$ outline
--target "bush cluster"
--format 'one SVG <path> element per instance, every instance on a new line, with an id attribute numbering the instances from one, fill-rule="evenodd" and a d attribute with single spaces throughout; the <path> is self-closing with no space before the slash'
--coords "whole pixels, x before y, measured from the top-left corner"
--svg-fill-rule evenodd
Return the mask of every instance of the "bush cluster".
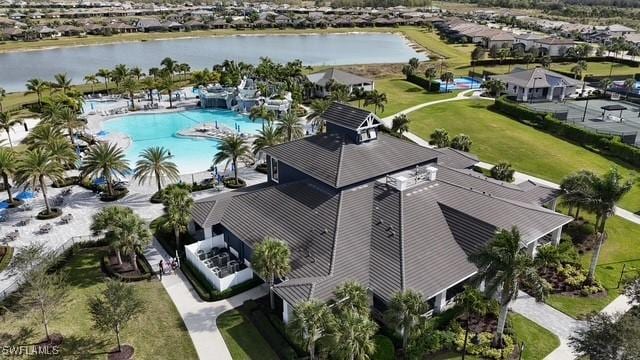
<path id="1" fill-rule="evenodd" d="M 440 90 L 440 82 L 434 80 L 430 80 L 416 75 L 407 75 L 407 81 L 419 86 L 426 90 L 430 92 L 439 92 Z"/>
<path id="2" fill-rule="evenodd" d="M 146 258 L 143 254 L 137 252 L 137 262 L 141 275 L 129 275 L 121 274 L 114 270 L 110 264 L 109 256 L 107 255 L 103 256 L 100 263 L 101 269 L 107 276 L 126 282 L 136 282 L 151 279 L 154 273 L 151 266 Z"/>
<path id="3" fill-rule="evenodd" d="M 515 345 L 511 336 L 504 334 L 503 339 L 505 343 L 505 347 L 502 349 L 493 348 L 492 341 L 495 336 L 491 333 L 484 332 L 474 335 L 476 337 L 467 342 L 467 354 L 474 355 L 479 355 L 484 358 L 499 360 L 503 358 L 507 358 L 515 351 Z M 459 352 L 463 350 L 464 340 L 465 333 L 462 331 L 456 334 L 455 344 Z"/>

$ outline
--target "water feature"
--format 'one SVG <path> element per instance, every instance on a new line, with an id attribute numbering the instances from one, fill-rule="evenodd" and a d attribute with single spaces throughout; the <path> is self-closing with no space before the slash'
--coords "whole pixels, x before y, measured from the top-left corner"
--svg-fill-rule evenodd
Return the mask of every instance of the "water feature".
<path id="1" fill-rule="evenodd" d="M 0 86 L 9 91 L 24 91 L 26 80 L 33 78 L 52 79 L 54 74 L 66 72 L 76 83 L 81 83 L 84 76 L 95 72 L 100 68 L 111 68 L 120 63 L 130 66 L 140 66 L 145 72 L 151 67 L 158 67 L 161 60 L 167 56 L 190 65 L 194 69 L 210 67 L 227 59 L 252 63 L 258 63 L 260 57 L 269 57 L 278 63 L 299 59 L 306 65 L 332 65 L 378 63 L 403 63 L 413 56 L 426 61 L 426 56 L 417 52 L 408 45 L 407 40 L 398 35 L 389 33 L 352 33 L 348 34 L 267 35 L 261 36 L 228 36 L 176 39 L 155 41 L 120 43 L 94 46 L 70 47 L 33 51 L 0 54 L 0 63 L 2 67 L 0 74 Z"/>
<path id="2" fill-rule="evenodd" d="M 255 134 L 262 126 L 260 121 L 252 122 L 248 116 L 225 110 L 201 109 L 184 111 L 158 114 L 139 114 L 123 116 L 109 120 L 103 123 L 103 130 L 108 134 L 118 133 L 126 135 L 131 139 L 132 143 L 126 151 L 126 156 L 133 168 L 141 152 L 145 149 L 152 146 L 162 146 L 169 150 L 174 157 L 172 161 L 176 163 L 181 173 L 185 174 L 207 170 L 212 164 L 213 157 L 216 152 L 219 141 L 211 139 L 197 139 L 176 137 L 178 131 L 196 127 L 204 123 L 213 124 L 230 129 L 239 128 L 241 133 L 250 134 Z"/>

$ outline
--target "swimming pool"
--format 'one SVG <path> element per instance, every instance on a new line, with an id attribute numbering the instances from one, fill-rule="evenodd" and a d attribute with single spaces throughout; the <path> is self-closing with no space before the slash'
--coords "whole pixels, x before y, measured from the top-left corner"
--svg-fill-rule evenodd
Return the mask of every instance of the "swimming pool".
<path id="1" fill-rule="evenodd" d="M 86 113 L 93 111 L 98 111 L 109 110 L 113 108 L 117 107 L 118 103 L 116 100 L 107 99 L 103 100 L 96 99 L 92 100 L 86 100 L 83 106 L 83 112 Z"/>
<path id="2" fill-rule="evenodd" d="M 117 133 L 127 135 L 132 141 L 131 146 L 127 149 L 126 154 L 132 168 L 143 150 L 152 146 L 161 146 L 167 148 L 174 157 L 173 160 L 177 165 L 181 173 L 186 174 L 207 170 L 211 166 L 213 157 L 216 152 L 219 141 L 211 139 L 196 139 L 175 137 L 178 131 L 195 127 L 203 123 L 216 124 L 232 129 L 238 126 L 241 133 L 255 134 L 262 128 L 261 121 L 252 122 L 248 116 L 226 110 L 206 109 L 197 109 L 185 111 L 157 114 L 135 114 L 112 119 L 103 123 L 103 130 L 110 134 Z"/>
<path id="3" fill-rule="evenodd" d="M 483 81 L 469 77 L 462 77 L 460 78 L 455 78 L 453 82 L 448 84 L 448 88 L 444 82 L 440 81 L 440 91 L 443 92 L 447 89 L 450 90 L 458 90 L 475 89 L 479 89 Z"/>

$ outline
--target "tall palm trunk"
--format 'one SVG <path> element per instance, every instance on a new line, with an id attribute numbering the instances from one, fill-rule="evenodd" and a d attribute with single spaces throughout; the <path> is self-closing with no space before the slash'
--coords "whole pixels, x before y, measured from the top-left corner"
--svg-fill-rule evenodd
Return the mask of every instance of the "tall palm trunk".
<path id="1" fill-rule="evenodd" d="M 70 138 L 70 140 L 73 146 L 74 145 L 75 145 L 74 135 L 73 133 L 73 129 L 70 127 L 68 127 L 68 134 Z"/>
<path id="2" fill-rule="evenodd" d="M 179 251 L 180 243 L 180 230 L 177 226 L 175 227 L 174 228 L 174 232 L 176 243 L 176 250 Z"/>
<path id="3" fill-rule="evenodd" d="M 137 255 L 135 250 L 131 253 L 130 258 L 130 260 L 133 267 L 136 272 L 138 272 L 139 271 L 137 263 Z"/>
<path id="4" fill-rule="evenodd" d="M 161 182 L 161 177 L 158 171 L 155 172 L 157 186 L 158 190 L 158 193 L 160 193 L 162 189 Z"/>
<path id="5" fill-rule="evenodd" d="M 315 343 L 314 341 L 310 341 L 309 346 L 308 344 L 309 358 L 310 360 L 314 360 L 315 358 Z"/>
<path id="6" fill-rule="evenodd" d="M 172 93 L 173 92 L 169 91 L 169 102 L 170 104 L 169 108 L 170 108 L 174 107 L 172 105 Z"/>
<path id="7" fill-rule="evenodd" d="M 40 175 L 39 177 L 39 181 L 45 204 L 47 214 L 49 214 L 51 213 L 51 209 L 48 200 L 47 195 L 46 191 L 47 193 L 46 187 L 44 181 L 44 176 Z"/>
<path id="8" fill-rule="evenodd" d="M 11 190 L 9 186 L 9 182 L 8 177 L 6 173 L 4 173 L 2 174 L 4 186 L 7 192 L 8 196 L 8 203 L 11 204 L 13 203 L 13 199 Z"/>
<path id="9" fill-rule="evenodd" d="M 271 275 L 268 282 L 269 286 L 270 302 L 270 304 L 271 310 L 275 310 L 275 300 L 273 291 L 274 281 L 274 277 L 275 276 Z"/>
<path id="10" fill-rule="evenodd" d="M 595 279 L 595 273 L 600 253 L 602 245 L 604 240 L 605 234 L 605 226 L 607 218 L 605 214 L 605 216 L 599 217 L 596 218 L 596 224 L 595 226 L 598 239 L 596 247 L 594 250 L 587 278 L 588 283 L 593 283 Z M 600 225 L 598 227 L 598 220 L 600 221 Z"/>
<path id="11" fill-rule="evenodd" d="M 236 186 L 238 183 L 238 172 L 237 161 L 237 157 L 235 157 L 233 159 L 234 175 Z"/>
<path id="12" fill-rule="evenodd" d="M 44 309 L 44 306 L 41 304 L 40 306 L 41 314 L 45 331 L 45 336 L 46 334 L 47 341 L 50 341 L 50 335 L 48 327 L 48 319 L 46 315 L 46 313 Z"/>
<path id="13" fill-rule="evenodd" d="M 497 326 L 496 331 L 496 335 L 494 339 L 494 347 L 502 346 L 502 340 L 505 326 L 508 313 L 508 307 L 511 300 L 510 296 L 509 291 L 506 291 L 503 287 L 500 302 L 500 308 Z"/>
<path id="14" fill-rule="evenodd" d="M 9 129 L 5 129 L 10 146 L 11 149 L 13 149 L 12 141 L 10 136 L 10 132 Z"/>
<path id="15" fill-rule="evenodd" d="M 120 249 L 118 247 L 114 247 L 114 249 L 113 249 L 116 255 L 117 260 L 119 265 L 122 265 L 122 259 Z"/>
<path id="16" fill-rule="evenodd" d="M 115 330 L 117 340 L 118 352 L 122 351 L 121 350 L 120 330 L 120 324 L 116 325 Z"/>

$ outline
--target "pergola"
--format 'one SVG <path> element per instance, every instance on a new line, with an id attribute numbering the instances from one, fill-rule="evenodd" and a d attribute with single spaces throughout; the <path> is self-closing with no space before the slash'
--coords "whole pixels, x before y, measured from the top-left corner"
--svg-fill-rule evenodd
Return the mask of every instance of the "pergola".
<path id="1" fill-rule="evenodd" d="M 603 109 L 602 116 L 602 120 L 605 121 L 606 114 L 607 112 L 616 111 L 620 111 L 619 118 L 619 122 L 623 122 L 622 112 L 628 108 L 624 106 L 619 104 L 614 104 L 612 105 L 606 105 L 601 107 L 602 111 Z"/>

